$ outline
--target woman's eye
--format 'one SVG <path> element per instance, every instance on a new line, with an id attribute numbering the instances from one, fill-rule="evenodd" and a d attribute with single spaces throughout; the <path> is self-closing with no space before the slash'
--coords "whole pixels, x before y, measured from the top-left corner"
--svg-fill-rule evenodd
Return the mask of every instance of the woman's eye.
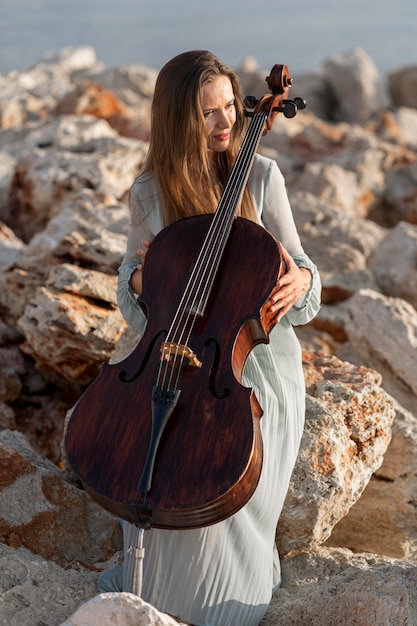
<path id="1" fill-rule="evenodd" d="M 204 117 L 207 118 L 214 112 L 211 110 L 208 111 L 204 112 Z"/>

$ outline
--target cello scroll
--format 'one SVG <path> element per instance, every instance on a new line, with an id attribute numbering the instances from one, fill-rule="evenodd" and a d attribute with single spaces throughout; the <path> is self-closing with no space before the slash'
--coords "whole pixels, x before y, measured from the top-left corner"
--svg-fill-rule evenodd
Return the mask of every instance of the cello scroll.
<path id="1" fill-rule="evenodd" d="M 261 111 L 267 113 L 267 117 L 264 130 L 264 135 L 271 129 L 274 121 L 278 113 L 283 113 L 286 118 L 292 118 L 296 115 L 298 111 L 306 108 L 306 102 L 303 98 L 297 97 L 292 100 L 288 99 L 289 91 L 293 83 L 293 79 L 290 76 L 287 65 L 275 64 L 272 69 L 269 76 L 265 79 L 271 92 L 263 96 L 259 100 L 252 96 L 245 97 L 246 115 L 250 117 Z"/>

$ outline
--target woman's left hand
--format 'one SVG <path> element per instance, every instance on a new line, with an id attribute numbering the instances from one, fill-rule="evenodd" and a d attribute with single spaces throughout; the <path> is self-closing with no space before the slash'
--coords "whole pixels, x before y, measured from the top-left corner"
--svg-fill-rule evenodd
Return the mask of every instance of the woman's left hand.
<path id="1" fill-rule="evenodd" d="M 285 263 L 286 269 L 285 273 L 278 279 L 276 285 L 272 291 L 265 306 L 267 315 L 271 316 L 273 325 L 277 324 L 303 294 L 307 292 L 310 286 L 312 277 L 311 272 L 305 268 L 299 268 L 292 257 L 285 248 L 281 245 L 281 250 L 283 262 Z"/>

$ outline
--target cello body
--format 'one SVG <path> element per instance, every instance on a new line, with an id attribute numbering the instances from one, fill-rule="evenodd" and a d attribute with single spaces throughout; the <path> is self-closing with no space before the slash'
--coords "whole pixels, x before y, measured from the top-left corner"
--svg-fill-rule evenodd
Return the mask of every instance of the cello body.
<path id="1" fill-rule="evenodd" d="M 100 373 L 74 407 L 65 436 L 67 460 L 90 496 L 112 514 L 138 526 L 179 529 L 202 527 L 222 520 L 232 515 L 248 502 L 259 481 L 262 465 L 261 408 L 253 390 L 242 385 L 244 365 L 251 351 L 257 344 L 266 343 L 274 322 L 265 303 L 285 269 L 280 244 L 261 226 L 236 215 L 261 136 L 266 133 L 278 112 L 292 118 L 306 103 L 301 99 L 287 100 L 292 80 L 285 65 L 275 65 L 266 80 L 272 93 L 258 100 L 250 100 L 250 124 L 226 184 L 216 213 L 185 218 L 166 227 L 154 238 L 147 252 L 143 273 L 143 290 L 138 302 L 148 319 L 142 338 L 129 356 L 118 364 L 104 364 Z"/>
<path id="2" fill-rule="evenodd" d="M 162 365 L 161 348 L 214 215 L 203 215 L 183 219 L 163 229 L 150 244 L 143 272 L 143 291 L 138 304 L 146 314 L 147 322 L 143 337 L 129 356 L 118 364 L 106 364 L 75 406 L 67 428 L 65 443 L 68 460 L 88 493 L 109 512 L 138 526 L 183 529 L 209 525 L 232 515 L 248 501 L 258 482 L 262 465 L 261 408 L 252 389 L 244 387 L 241 382 L 245 362 L 252 348 L 262 342 L 267 344 L 270 320 L 266 319 L 263 308 L 282 270 L 282 260 L 278 242 L 262 227 L 241 217 L 235 218 L 203 315 L 193 315 L 192 329 L 187 344 L 196 360 L 181 359 L 181 367 L 174 361 L 168 365 L 178 377 L 179 395 L 154 447 L 154 459 L 144 487 L 144 474 L 156 416 L 152 406 L 155 383 Z"/>

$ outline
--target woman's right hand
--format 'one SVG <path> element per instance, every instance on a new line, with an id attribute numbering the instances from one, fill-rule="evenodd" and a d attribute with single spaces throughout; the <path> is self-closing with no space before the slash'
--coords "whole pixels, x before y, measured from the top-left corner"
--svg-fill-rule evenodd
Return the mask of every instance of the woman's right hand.
<path id="1" fill-rule="evenodd" d="M 146 255 L 150 245 L 150 241 L 146 240 L 142 240 L 143 248 L 137 249 L 137 253 L 140 258 L 142 262 L 138 264 L 135 271 L 133 272 L 130 280 L 133 291 L 139 296 L 142 292 L 142 279 L 143 269 L 145 261 Z"/>

